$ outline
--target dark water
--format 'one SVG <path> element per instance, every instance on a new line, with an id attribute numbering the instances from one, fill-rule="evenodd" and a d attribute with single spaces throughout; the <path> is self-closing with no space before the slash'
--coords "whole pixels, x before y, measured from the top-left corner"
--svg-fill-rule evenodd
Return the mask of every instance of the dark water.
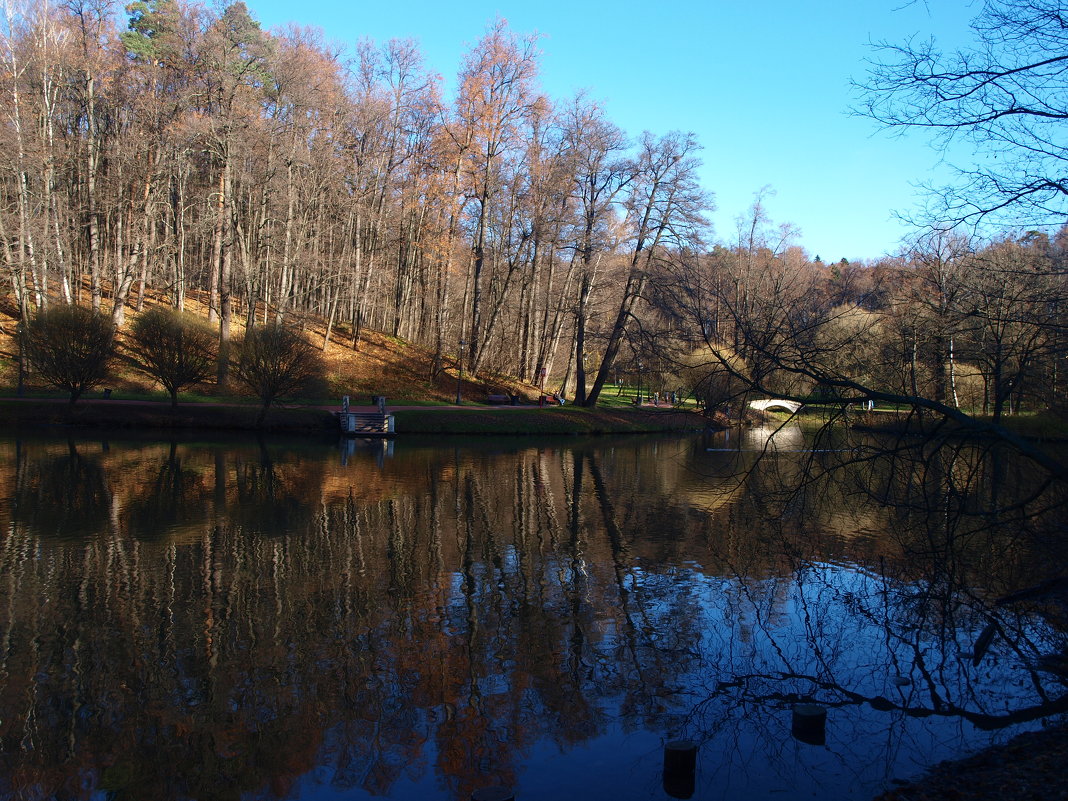
<path id="1" fill-rule="evenodd" d="M 699 744 L 693 798 L 866 799 L 934 763 L 1051 722 L 1067 707 L 1062 656 L 1068 643 L 1063 596 L 1039 591 L 1000 605 L 995 600 L 1065 573 L 1063 494 L 1024 463 L 993 450 L 973 446 L 871 448 L 871 443 L 758 432 L 732 437 L 524 442 L 195 444 L 72 439 L 0 441 L 0 797 L 16 799 L 467 799 L 475 788 L 504 783 L 522 799 L 667 799 L 662 773 L 664 741 L 686 737 Z M 824 739 L 791 735 L 791 709 L 806 700 L 828 710 Z M 990 624 L 995 635 L 987 651 L 975 643 Z M 690 792 L 685 776 L 668 788 L 680 798 Z"/>

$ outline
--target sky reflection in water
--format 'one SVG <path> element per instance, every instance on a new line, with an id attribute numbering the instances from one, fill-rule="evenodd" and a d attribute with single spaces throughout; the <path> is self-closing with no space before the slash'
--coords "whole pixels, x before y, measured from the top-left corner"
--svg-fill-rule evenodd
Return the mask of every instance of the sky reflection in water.
<path id="1" fill-rule="evenodd" d="M 997 606 L 995 599 L 1056 575 L 1061 497 L 1025 497 L 1035 482 L 1025 466 L 975 447 L 888 453 L 864 442 L 811 441 L 792 431 L 738 438 L 652 438 L 540 443 L 358 443 L 337 447 L 287 443 L 211 445 L 40 440 L 0 443 L 0 798 L 468 798 L 474 789 L 503 782 L 524 798 L 662 798 L 663 742 L 683 736 L 700 743 L 694 798 L 867 798 L 932 763 L 1006 737 L 1065 708 L 1063 677 L 1034 667 L 1065 647 L 1063 607 L 1045 597 Z M 828 707 L 825 745 L 809 745 L 791 736 L 791 708 L 802 700 Z M 999 634 L 976 665 L 975 640 L 993 620 Z"/>

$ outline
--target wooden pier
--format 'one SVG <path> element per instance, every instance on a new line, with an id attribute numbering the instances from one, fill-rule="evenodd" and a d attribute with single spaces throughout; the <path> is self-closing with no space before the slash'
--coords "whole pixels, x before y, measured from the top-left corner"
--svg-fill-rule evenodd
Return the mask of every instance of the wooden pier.
<path id="1" fill-rule="evenodd" d="M 357 412 L 344 411 L 336 413 L 339 420 L 341 433 L 348 436 L 390 436 L 394 434 L 394 417 L 392 413 L 370 412 Z"/>

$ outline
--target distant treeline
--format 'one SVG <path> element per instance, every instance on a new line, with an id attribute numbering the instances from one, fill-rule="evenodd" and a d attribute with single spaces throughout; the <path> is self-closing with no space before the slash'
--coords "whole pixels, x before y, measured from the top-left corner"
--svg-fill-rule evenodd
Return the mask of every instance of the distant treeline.
<path id="1" fill-rule="evenodd" d="M 51 5 L 8 3 L 1 44 L 0 94 L 7 110 L 0 127 L 0 241 L 14 299 L 24 321 L 51 303 L 80 303 L 108 313 L 119 326 L 128 310 L 161 301 L 183 309 L 194 292 L 218 327 L 223 378 L 232 327 L 318 317 L 328 342 L 342 337 L 356 347 L 366 327 L 427 346 L 438 371 L 462 358 L 465 370 L 504 372 L 535 383 L 545 376 L 579 402 L 594 403 L 604 384 L 623 372 L 695 370 L 711 396 L 716 382 L 696 365 L 710 348 L 706 367 L 743 366 L 747 379 L 782 372 L 782 353 L 760 366 L 774 344 L 751 337 L 781 313 L 794 322 L 815 319 L 853 332 L 830 350 L 816 342 L 803 358 L 838 358 L 837 370 L 878 372 L 864 380 L 950 399 L 961 394 L 960 371 L 980 377 L 977 402 L 1000 409 L 1056 390 L 1062 380 L 1055 358 L 1062 339 L 1061 243 L 1036 236 L 977 249 L 957 238 L 881 265 L 827 265 L 791 245 L 791 230 L 770 227 L 758 202 L 730 244 L 714 244 L 705 215 L 712 201 L 697 179 L 699 145 L 690 133 L 626 135 L 586 96 L 552 100 L 539 91 L 536 40 L 494 22 L 463 59 L 450 100 L 412 41 L 360 42 L 351 58 L 339 55 L 314 31 L 294 28 L 265 32 L 241 1 L 216 10 L 179 0 L 133 2 L 122 19 L 107 0 L 80 0 Z M 766 333 L 782 337 L 782 320 Z"/>

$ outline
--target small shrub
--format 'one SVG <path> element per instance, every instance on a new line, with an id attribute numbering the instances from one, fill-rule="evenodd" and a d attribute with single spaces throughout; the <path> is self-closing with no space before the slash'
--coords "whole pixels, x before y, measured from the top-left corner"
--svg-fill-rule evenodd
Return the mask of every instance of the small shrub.
<path id="1" fill-rule="evenodd" d="M 213 328 L 200 318 L 164 307 L 155 307 L 138 316 L 132 324 L 130 337 L 126 349 L 126 358 L 134 368 L 160 383 L 170 393 L 172 409 L 178 406 L 178 394 L 182 389 L 204 381 L 213 375 L 217 359 L 218 341 Z"/>
<path id="2" fill-rule="evenodd" d="M 109 318 L 86 307 L 71 305 L 58 305 L 39 312 L 28 324 L 26 329 L 25 344 L 29 361 L 47 383 L 68 393 L 72 405 L 87 391 L 106 381 L 114 351 L 114 329 Z"/>
<path id="3" fill-rule="evenodd" d="M 319 390 L 323 386 L 324 366 L 319 353 L 306 339 L 282 325 L 271 324 L 248 331 L 238 347 L 238 358 L 234 365 L 234 371 L 239 381 L 263 402 L 258 421 L 261 425 L 269 407 L 277 398 L 295 393 Z"/>

